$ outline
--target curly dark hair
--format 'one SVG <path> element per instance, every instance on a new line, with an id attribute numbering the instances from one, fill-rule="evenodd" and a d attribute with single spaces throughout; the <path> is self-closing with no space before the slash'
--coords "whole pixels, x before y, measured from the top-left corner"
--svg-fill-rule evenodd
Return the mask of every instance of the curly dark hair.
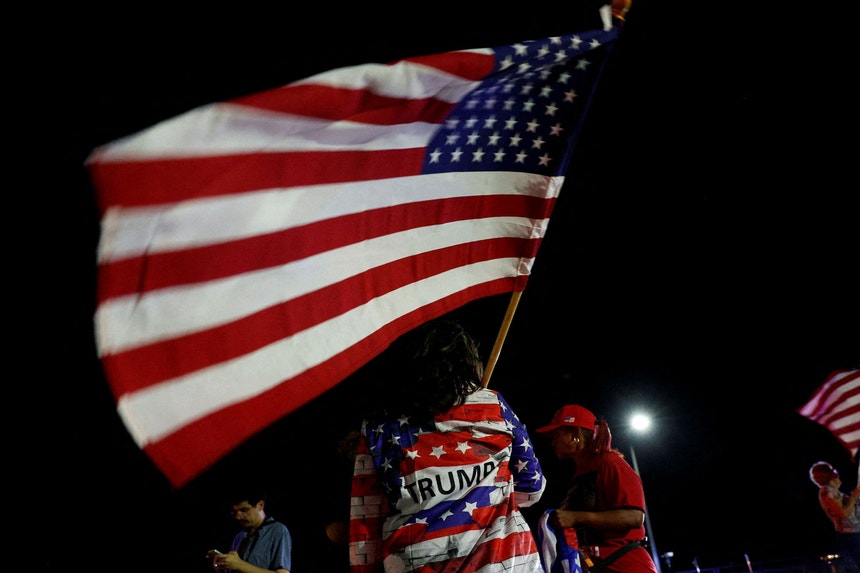
<path id="1" fill-rule="evenodd" d="M 484 367 L 480 356 L 478 344 L 459 322 L 443 319 L 438 319 L 422 326 L 409 333 L 402 341 L 405 347 L 403 371 L 405 378 L 396 382 L 389 413 L 406 415 L 418 419 L 428 419 L 457 405 L 463 404 L 467 396 L 481 387 Z"/>

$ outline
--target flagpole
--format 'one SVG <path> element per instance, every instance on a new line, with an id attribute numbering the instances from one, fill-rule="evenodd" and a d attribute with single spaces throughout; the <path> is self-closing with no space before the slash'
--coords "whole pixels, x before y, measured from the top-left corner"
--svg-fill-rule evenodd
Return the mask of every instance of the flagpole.
<path id="1" fill-rule="evenodd" d="M 490 378 L 493 371 L 514 315 L 517 306 L 523 291 L 513 292 L 503 322 L 498 334 L 492 351 L 485 368 L 482 383 L 483 388 L 488 387 Z"/>

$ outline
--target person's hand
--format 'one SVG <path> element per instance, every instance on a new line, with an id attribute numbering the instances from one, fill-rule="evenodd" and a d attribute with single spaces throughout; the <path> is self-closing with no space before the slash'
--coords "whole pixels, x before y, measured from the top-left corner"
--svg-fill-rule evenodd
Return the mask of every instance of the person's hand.
<path id="1" fill-rule="evenodd" d="M 216 571 L 222 571 L 226 569 L 238 569 L 238 565 L 244 562 L 243 561 L 236 551 L 230 551 L 229 553 L 216 556 L 214 560 Z"/>
<path id="2" fill-rule="evenodd" d="M 573 528 L 576 523 L 574 512 L 569 510 L 563 510 L 557 509 L 550 514 L 549 521 L 552 525 L 562 528 Z"/>
<path id="3" fill-rule="evenodd" d="M 214 549 L 207 552 L 207 557 L 212 560 L 212 566 L 215 571 L 221 571 L 223 568 L 219 565 L 218 558 L 221 554 L 220 551 Z"/>
<path id="4" fill-rule="evenodd" d="M 325 527 L 327 537 L 333 542 L 338 545 L 348 545 L 349 541 L 349 523 L 344 520 L 340 521 L 335 521 L 328 523 Z"/>
<path id="5" fill-rule="evenodd" d="M 612 0 L 610 1 L 612 15 L 615 19 L 621 23 L 624 23 L 626 15 L 630 8 L 632 4 L 632 0 Z"/>

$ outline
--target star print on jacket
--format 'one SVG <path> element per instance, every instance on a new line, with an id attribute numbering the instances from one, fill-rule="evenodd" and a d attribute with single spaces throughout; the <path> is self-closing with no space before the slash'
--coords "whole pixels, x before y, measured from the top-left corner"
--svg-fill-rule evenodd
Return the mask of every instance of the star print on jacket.
<path id="1" fill-rule="evenodd" d="M 380 571 L 384 562 L 388 571 L 500 571 L 511 572 L 539 570 L 538 550 L 530 529 L 519 509 L 537 503 L 544 491 L 545 481 L 540 464 L 534 453 L 527 430 L 501 395 L 493 390 L 481 389 L 468 397 L 466 403 L 419 425 L 404 417 L 391 420 L 365 420 L 357 453 L 352 486 L 350 556 L 353 573 Z"/>

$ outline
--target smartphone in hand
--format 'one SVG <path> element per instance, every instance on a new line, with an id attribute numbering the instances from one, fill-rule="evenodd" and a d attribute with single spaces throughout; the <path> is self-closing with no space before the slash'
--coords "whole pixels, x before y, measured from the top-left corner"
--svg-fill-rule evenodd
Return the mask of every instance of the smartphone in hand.
<path id="1" fill-rule="evenodd" d="M 219 555 L 223 555 L 223 553 L 216 549 L 212 549 L 207 552 L 206 557 L 209 558 L 214 558 L 214 557 Z"/>

